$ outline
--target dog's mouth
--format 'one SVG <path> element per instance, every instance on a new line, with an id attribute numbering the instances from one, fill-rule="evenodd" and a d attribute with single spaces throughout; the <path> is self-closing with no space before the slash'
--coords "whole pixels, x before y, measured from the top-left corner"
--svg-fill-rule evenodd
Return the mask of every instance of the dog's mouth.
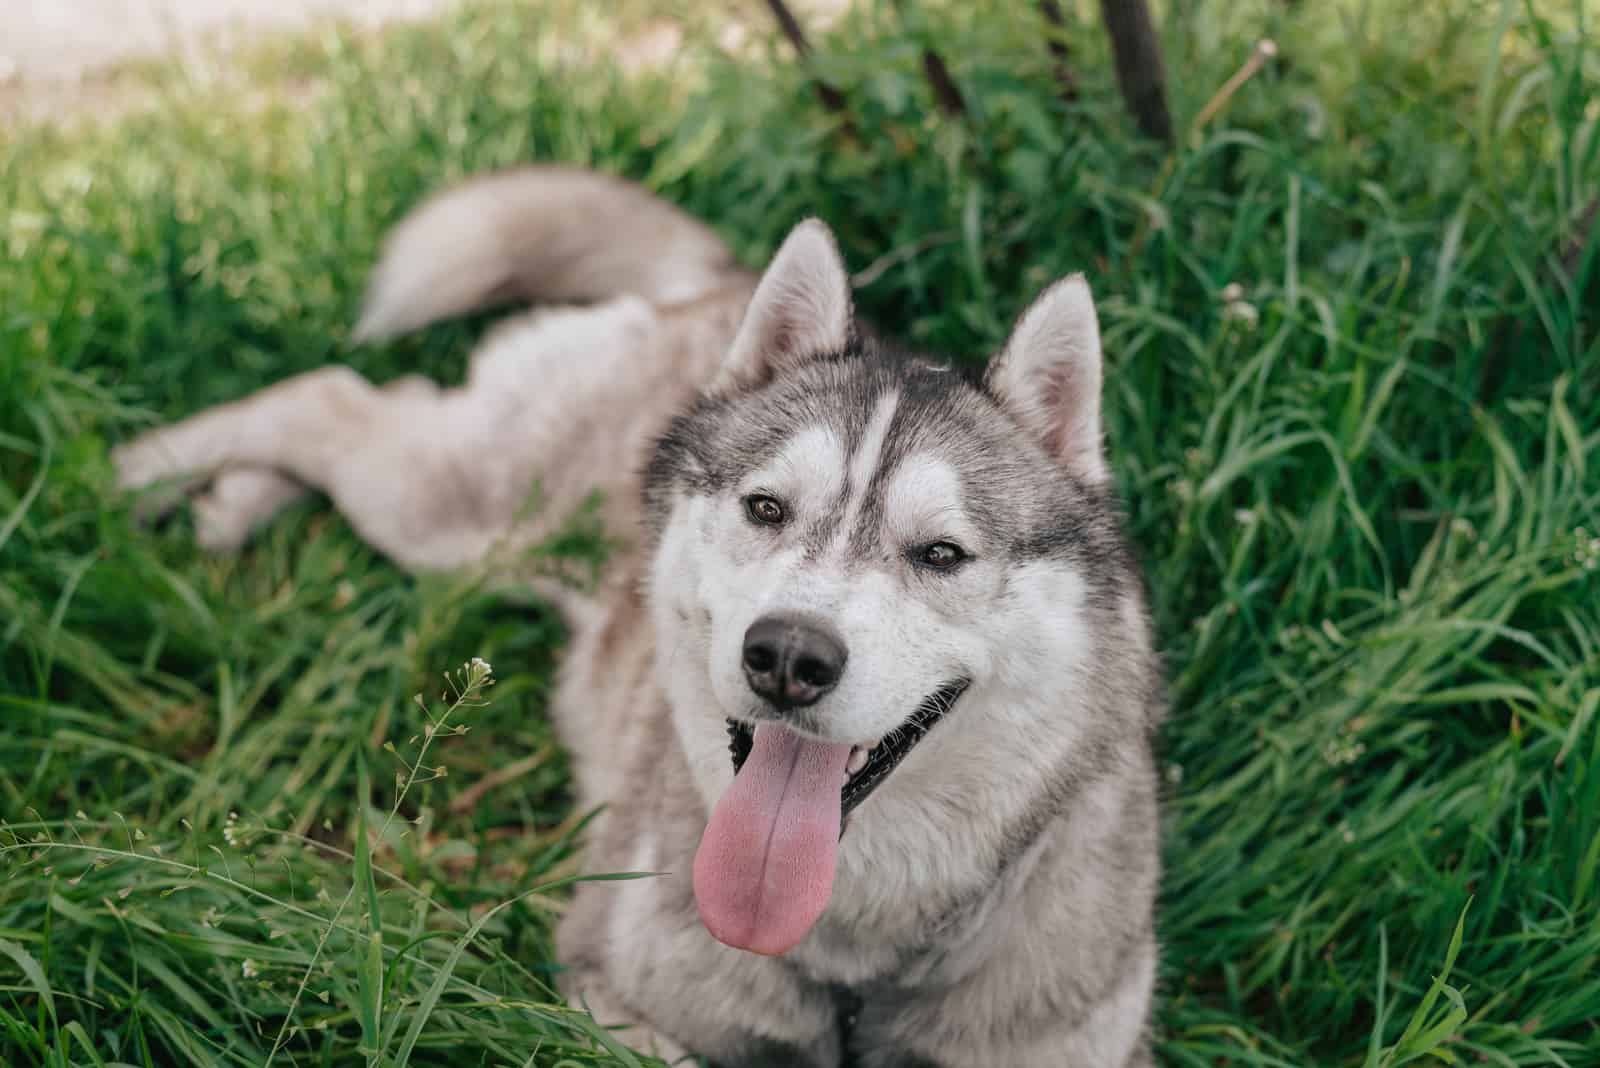
<path id="1" fill-rule="evenodd" d="M 783 954 L 799 944 L 821 916 L 831 897 L 839 846 L 849 813 L 870 795 L 956 703 L 970 681 L 965 679 L 947 684 L 926 698 L 900 727 L 874 747 L 855 747 L 802 734 L 786 723 L 770 720 L 752 726 L 730 721 L 731 752 L 736 776 L 713 808 L 695 857 L 693 877 L 697 909 L 709 933 L 727 945 L 763 954 Z"/>
<path id="2" fill-rule="evenodd" d="M 872 793 L 927 734 L 954 706 L 970 685 L 970 680 L 963 678 L 952 681 L 926 697 L 906 721 L 874 746 L 852 748 L 846 768 L 846 777 L 841 787 L 841 837 L 851 812 Z M 753 747 L 753 727 L 730 718 L 727 723 L 733 769 L 736 775 L 741 771 Z"/>

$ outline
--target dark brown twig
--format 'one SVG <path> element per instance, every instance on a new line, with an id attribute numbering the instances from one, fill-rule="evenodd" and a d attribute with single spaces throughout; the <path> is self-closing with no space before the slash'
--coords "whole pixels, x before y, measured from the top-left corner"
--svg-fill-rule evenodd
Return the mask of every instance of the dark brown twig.
<path id="1" fill-rule="evenodd" d="M 946 116 L 959 116 L 966 113 L 966 103 L 941 56 L 929 46 L 924 45 L 921 56 L 924 73 L 940 110 Z M 906 11 L 906 0 L 893 0 L 893 8 L 903 19 Z"/>
<path id="2" fill-rule="evenodd" d="M 1058 0 L 1039 0 L 1040 10 L 1049 27 L 1047 35 L 1047 47 L 1052 59 L 1052 69 L 1058 86 L 1061 99 L 1070 103 L 1079 99 L 1076 80 L 1070 69 L 1070 50 L 1066 40 L 1066 24 Z"/>
<path id="3" fill-rule="evenodd" d="M 966 106 L 963 97 L 953 80 L 941 56 L 930 47 L 924 47 L 922 58 L 925 74 L 941 111 L 947 116 L 959 116 L 965 114 Z"/>
<path id="4" fill-rule="evenodd" d="M 782 32 L 796 50 L 801 59 L 805 60 L 811 54 L 811 46 L 798 22 L 783 0 L 766 0 L 778 23 Z M 825 108 L 836 114 L 845 114 L 847 105 L 843 95 L 839 90 L 820 78 L 816 78 L 816 91 Z"/>
<path id="5" fill-rule="evenodd" d="M 1102 16 L 1113 47 L 1119 84 L 1128 107 L 1140 129 L 1145 135 L 1165 143 L 1171 143 L 1173 132 L 1166 97 L 1166 78 L 1161 50 L 1146 0 L 1101 0 Z"/>

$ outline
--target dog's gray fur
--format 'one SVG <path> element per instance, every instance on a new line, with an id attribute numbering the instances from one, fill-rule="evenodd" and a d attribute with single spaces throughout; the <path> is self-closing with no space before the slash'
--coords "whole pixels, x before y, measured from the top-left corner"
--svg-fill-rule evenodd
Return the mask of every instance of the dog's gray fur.
<path id="1" fill-rule="evenodd" d="M 541 583 L 574 620 L 552 712 L 573 755 L 580 804 L 606 807 L 587 838 L 587 870 L 668 872 L 657 879 L 582 884 L 558 935 L 566 992 L 633 1043 L 674 1057 L 690 1050 L 722 1065 L 1137 1068 L 1151 1064 L 1146 1028 L 1158 954 L 1151 921 L 1158 878 L 1157 785 L 1150 746 L 1164 703 L 1138 569 L 1124 546 L 1100 442 L 1101 353 L 1093 303 L 1081 277 L 1060 281 L 1032 304 L 982 381 L 863 341 L 832 235 L 816 221 L 798 226 L 761 279 L 743 273 L 712 230 L 633 185 L 585 172 L 539 167 L 477 180 L 433 199 L 398 226 L 377 269 L 358 335 L 378 339 L 503 299 L 594 303 L 527 312 L 495 328 L 474 356 L 467 384 L 446 390 L 416 378 L 376 387 L 342 366 L 309 373 L 140 437 L 115 453 L 122 486 L 189 492 L 203 544 L 229 550 L 307 488 L 325 491 L 363 537 L 406 567 L 433 570 L 504 560 L 506 581 Z M 711 808 L 733 778 L 725 721 L 770 718 L 739 676 L 737 638 L 757 615 L 782 608 L 827 617 L 851 649 L 839 688 L 808 710 L 806 732 L 863 746 L 896 730 L 924 696 L 955 676 L 972 680 L 960 701 L 849 819 L 828 909 L 806 939 L 780 958 L 755 955 L 716 942 L 699 921 L 688 873 Z M 607 529 L 623 541 L 598 592 L 585 595 L 519 569 L 515 562 L 600 489 Z M 755 488 L 784 497 L 795 520 L 779 532 L 755 527 L 740 501 Z M 937 538 L 957 541 L 972 557 L 948 574 L 918 568 L 907 549 Z M 522 508 L 537 483 L 538 512 Z"/>

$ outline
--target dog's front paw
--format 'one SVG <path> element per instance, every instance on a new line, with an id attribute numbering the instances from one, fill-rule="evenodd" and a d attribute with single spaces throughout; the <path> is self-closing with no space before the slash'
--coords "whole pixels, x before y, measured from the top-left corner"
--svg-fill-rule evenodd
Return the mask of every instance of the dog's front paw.
<path id="1" fill-rule="evenodd" d="M 237 551 L 254 531 L 269 521 L 284 507 L 307 492 L 301 484 L 276 471 L 262 468 L 236 468 L 219 472 L 206 490 L 193 496 L 191 503 L 197 541 L 206 550 L 220 553 Z"/>
<path id="2" fill-rule="evenodd" d="M 175 509 L 208 479 L 209 471 L 186 469 L 179 457 L 162 442 L 160 431 L 151 431 L 112 449 L 110 457 L 116 473 L 116 486 L 121 492 L 138 494 L 133 504 L 133 515 L 140 521 L 155 521 Z"/>
<path id="3" fill-rule="evenodd" d="M 111 450 L 118 490 L 137 495 L 131 508 L 136 521 L 153 523 L 187 502 L 191 503 L 197 540 L 202 547 L 213 552 L 236 552 L 254 531 L 307 491 L 299 482 L 274 469 L 262 467 L 218 467 L 219 457 L 190 455 L 182 446 L 187 439 L 169 427 L 148 432 Z"/>

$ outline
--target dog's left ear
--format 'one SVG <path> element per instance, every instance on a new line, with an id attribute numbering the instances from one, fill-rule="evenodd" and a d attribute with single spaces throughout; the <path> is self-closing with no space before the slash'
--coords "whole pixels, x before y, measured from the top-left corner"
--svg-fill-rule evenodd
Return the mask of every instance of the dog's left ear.
<path id="1" fill-rule="evenodd" d="M 991 362 L 985 381 L 990 391 L 1075 475 L 1089 484 L 1101 484 L 1110 477 L 1103 453 L 1101 420 L 1102 358 L 1098 322 L 1089 285 L 1081 274 L 1073 274 L 1053 284 L 1023 313 L 1001 353 Z"/>
<path id="2" fill-rule="evenodd" d="M 848 274 L 831 231 L 818 219 L 808 219 L 798 224 L 784 241 L 759 283 L 713 388 L 725 390 L 759 387 L 782 371 L 790 370 L 810 360 L 842 351 L 850 344 L 853 312 Z"/>

